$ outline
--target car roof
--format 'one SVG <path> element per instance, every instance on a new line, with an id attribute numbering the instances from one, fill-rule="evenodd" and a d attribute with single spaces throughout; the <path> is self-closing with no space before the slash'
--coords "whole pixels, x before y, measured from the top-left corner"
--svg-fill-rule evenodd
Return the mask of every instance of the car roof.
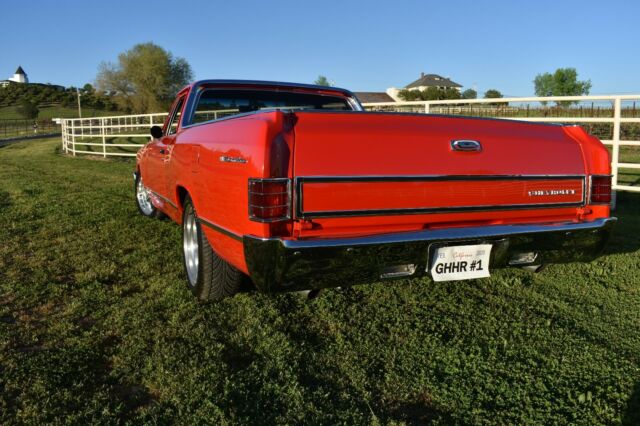
<path id="1" fill-rule="evenodd" d="M 355 95 L 349 90 L 337 87 L 329 86 L 324 86 L 308 84 L 287 82 L 252 80 L 220 79 L 208 79 L 204 80 L 199 80 L 192 83 L 189 87 L 194 88 L 205 85 L 231 85 L 231 86 L 235 85 L 264 86 L 276 86 L 286 88 L 294 88 L 314 90 L 337 92 L 350 97 L 355 97 Z"/>

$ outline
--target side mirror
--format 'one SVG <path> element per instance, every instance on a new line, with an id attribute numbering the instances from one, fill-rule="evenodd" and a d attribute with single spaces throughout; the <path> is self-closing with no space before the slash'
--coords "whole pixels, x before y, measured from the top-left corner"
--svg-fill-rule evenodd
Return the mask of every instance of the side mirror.
<path id="1" fill-rule="evenodd" d="M 153 139 L 160 139 L 163 135 L 162 128 L 158 126 L 152 126 L 150 129 L 150 133 Z"/>

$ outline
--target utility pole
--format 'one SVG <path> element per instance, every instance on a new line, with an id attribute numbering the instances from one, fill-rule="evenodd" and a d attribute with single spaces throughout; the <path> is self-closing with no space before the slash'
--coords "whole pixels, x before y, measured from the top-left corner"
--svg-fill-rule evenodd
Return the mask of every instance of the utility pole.
<path id="1" fill-rule="evenodd" d="M 82 118 L 81 105 L 81 101 L 80 99 L 81 95 L 78 87 L 77 90 L 77 94 L 78 108 L 79 118 Z"/>

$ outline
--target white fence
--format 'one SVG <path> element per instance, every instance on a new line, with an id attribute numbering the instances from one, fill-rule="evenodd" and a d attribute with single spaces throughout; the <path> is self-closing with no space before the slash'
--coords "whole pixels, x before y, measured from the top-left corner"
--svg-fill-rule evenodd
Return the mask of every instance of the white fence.
<path id="1" fill-rule="evenodd" d="M 536 97 L 487 99 L 397 102 L 362 104 L 368 111 L 406 112 L 432 114 L 436 113 L 513 119 L 540 122 L 571 123 L 583 125 L 588 131 L 601 139 L 611 149 L 613 182 L 614 189 L 640 192 L 640 185 L 636 185 L 640 179 L 640 171 L 636 174 L 633 170 L 640 170 L 640 95 L 611 96 Z M 74 155 L 79 154 L 128 157 L 135 156 L 137 150 L 147 142 L 151 125 L 162 125 L 167 113 L 150 114 L 61 120 L 62 128 L 62 146 L 64 151 Z M 624 178 L 620 181 L 621 173 Z"/>
<path id="2" fill-rule="evenodd" d="M 137 150 L 144 145 L 149 138 L 149 130 L 151 126 L 163 124 L 167 113 L 114 116 L 71 119 L 61 119 L 62 147 L 65 153 L 94 155 L 131 157 L 136 155 Z M 116 148 L 115 152 L 112 148 Z"/>

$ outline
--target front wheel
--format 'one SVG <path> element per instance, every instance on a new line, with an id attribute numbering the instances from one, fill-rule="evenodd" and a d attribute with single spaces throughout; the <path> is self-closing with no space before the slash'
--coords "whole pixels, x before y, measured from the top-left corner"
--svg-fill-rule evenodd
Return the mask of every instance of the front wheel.
<path id="1" fill-rule="evenodd" d="M 136 176 L 134 187 L 136 199 L 136 204 L 140 213 L 147 217 L 157 218 L 161 216 L 161 212 L 153 205 L 150 196 L 149 191 L 144 184 L 140 173 L 137 173 Z"/>
<path id="2" fill-rule="evenodd" d="M 241 286 L 242 273 L 217 255 L 213 250 L 203 232 L 191 199 L 188 195 L 184 201 L 183 222 L 183 252 L 184 264 L 188 282 L 188 286 L 197 298 L 202 301 L 219 300 L 236 294 Z"/>

